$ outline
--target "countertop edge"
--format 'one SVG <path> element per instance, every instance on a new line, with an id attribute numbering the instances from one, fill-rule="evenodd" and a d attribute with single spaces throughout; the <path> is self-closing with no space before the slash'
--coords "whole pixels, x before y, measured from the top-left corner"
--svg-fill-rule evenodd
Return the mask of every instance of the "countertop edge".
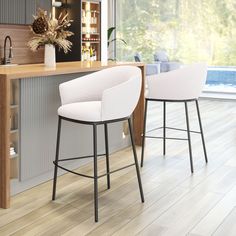
<path id="1" fill-rule="evenodd" d="M 20 79 L 34 77 L 52 76 L 57 75 L 70 74 L 88 72 L 96 71 L 110 67 L 117 66 L 128 65 L 132 65 L 136 66 L 141 67 L 145 66 L 145 63 L 139 62 L 94 62 L 90 63 L 80 62 L 65 62 L 61 63 L 57 63 L 57 64 L 56 68 L 47 68 L 42 64 L 37 64 L 19 65 L 15 67 L 10 67 L 0 68 L 0 78 L 13 79 Z"/>

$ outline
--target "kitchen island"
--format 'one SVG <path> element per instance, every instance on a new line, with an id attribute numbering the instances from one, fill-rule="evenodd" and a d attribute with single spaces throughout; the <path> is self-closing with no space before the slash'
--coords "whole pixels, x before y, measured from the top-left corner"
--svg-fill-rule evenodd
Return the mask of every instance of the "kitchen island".
<path id="1" fill-rule="evenodd" d="M 136 144 L 141 146 L 141 138 L 143 119 L 144 103 L 145 66 L 143 63 L 121 62 L 66 62 L 57 64 L 56 68 L 47 68 L 42 64 L 36 64 L 13 66 L 0 66 L 0 161 L 0 208 L 10 208 L 11 185 L 12 171 L 17 172 L 15 165 L 19 164 L 18 155 L 21 154 L 21 179 L 29 180 L 32 175 L 32 171 L 35 172 L 41 167 L 36 165 L 39 158 L 38 149 L 34 145 L 42 143 L 41 154 L 45 159 L 50 153 L 50 157 L 55 147 L 54 143 L 50 143 L 50 140 L 54 140 L 56 133 L 55 125 L 56 109 L 59 105 L 58 89 L 58 85 L 63 82 L 79 77 L 85 74 L 93 72 L 110 67 L 124 65 L 131 65 L 138 66 L 142 71 L 142 88 L 141 95 L 133 116 L 133 124 Z M 35 163 L 33 167 L 24 170 L 24 166 L 32 159 Z M 72 150 L 76 143 L 64 148 L 67 151 Z M 68 133 L 67 137 L 69 137 L 74 127 L 70 127 Z M 47 159 L 42 165 L 44 167 L 48 165 Z M 10 156 L 10 148 L 14 149 Z M 50 147 L 48 151 L 45 147 Z"/>

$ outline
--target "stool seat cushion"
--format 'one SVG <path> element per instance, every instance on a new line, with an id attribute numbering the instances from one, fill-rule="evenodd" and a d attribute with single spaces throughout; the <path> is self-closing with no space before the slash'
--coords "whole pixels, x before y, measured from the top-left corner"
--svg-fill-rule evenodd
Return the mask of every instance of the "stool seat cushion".
<path id="1" fill-rule="evenodd" d="M 89 101 L 87 102 L 80 102 L 63 105 L 58 109 L 58 115 L 64 117 L 71 119 L 83 121 L 92 122 L 101 121 L 101 101 Z"/>

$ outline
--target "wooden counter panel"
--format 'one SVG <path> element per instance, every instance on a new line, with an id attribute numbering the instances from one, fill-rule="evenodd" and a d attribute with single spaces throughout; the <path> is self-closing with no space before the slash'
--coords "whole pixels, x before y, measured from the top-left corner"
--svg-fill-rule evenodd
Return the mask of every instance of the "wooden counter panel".
<path id="1" fill-rule="evenodd" d="M 4 76 L 0 76 L 0 92 L 1 96 L 0 103 L 0 207 L 4 208 L 8 208 L 10 205 L 10 161 L 9 157 L 10 145 L 9 140 L 10 134 L 10 110 L 9 106 L 10 102 L 10 93 L 7 91 L 10 91 L 10 81 L 4 78 Z"/>
<path id="2" fill-rule="evenodd" d="M 140 67 L 140 68 L 142 72 L 142 87 L 140 95 L 139 101 L 134 111 L 133 116 L 133 126 L 135 133 L 134 131 L 135 144 L 141 146 L 142 144 L 142 140 L 141 136 L 143 133 L 144 114 L 145 98 L 145 80 L 146 68 L 143 66 Z"/>

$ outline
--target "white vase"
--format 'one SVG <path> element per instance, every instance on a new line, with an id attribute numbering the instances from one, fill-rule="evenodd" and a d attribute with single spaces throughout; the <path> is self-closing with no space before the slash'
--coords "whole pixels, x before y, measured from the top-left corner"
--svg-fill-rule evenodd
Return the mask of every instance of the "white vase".
<path id="1" fill-rule="evenodd" d="M 55 50 L 55 46 L 51 44 L 46 44 L 45 46 L 44 59 L 44 63 L 46 67 L 51 68 L 57 67 L 56 66 Z"/>

